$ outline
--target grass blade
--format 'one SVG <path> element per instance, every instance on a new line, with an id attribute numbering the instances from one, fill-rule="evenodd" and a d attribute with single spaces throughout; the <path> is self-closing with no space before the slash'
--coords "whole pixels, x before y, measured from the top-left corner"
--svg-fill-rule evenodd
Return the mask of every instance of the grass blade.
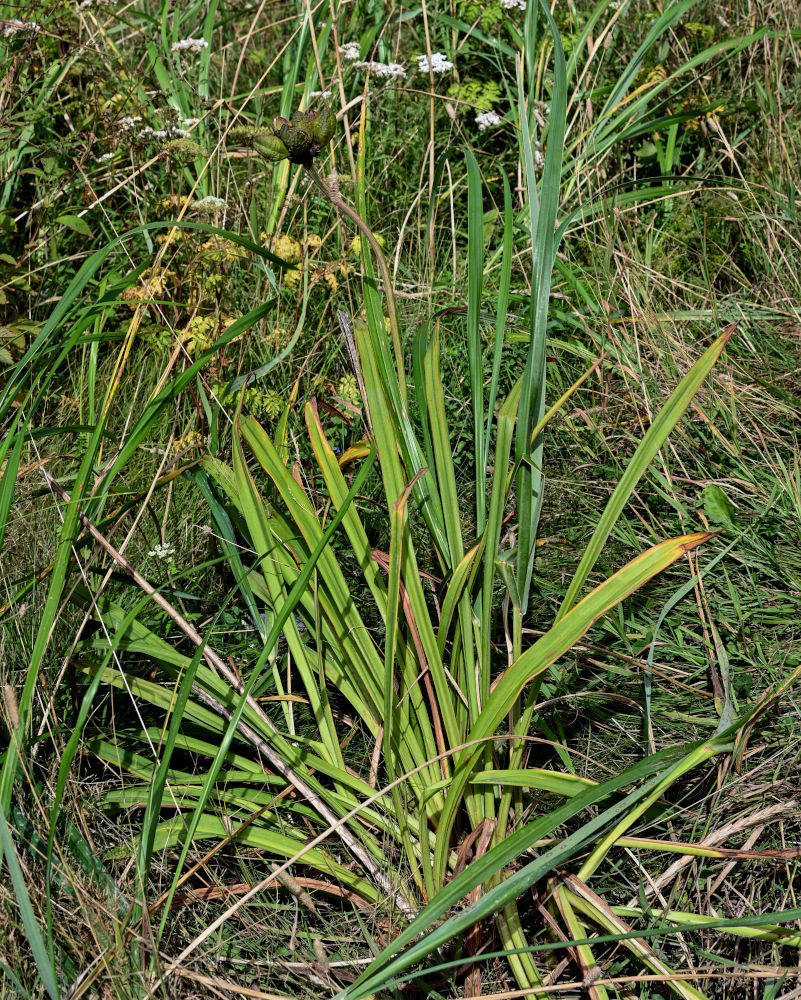
<path id="1" fill-rule="evenodd" d="M 484 258 L 483 221 L 483 207 L 481 177 L 477 162 L 470 151 L 466 149 L 465 156 L 467 169 L 468 209 L 467 223 L 468 231 L 467 259 L 468 281 L 467 338 L 467 351 L 470 389 L 472 406 L 475 473 L 476 523 L 476 532 L 479 536 L 483 532 L 486 516 L 486 463 L 484 459 L 485 451 L 483 354 L 481 340 L 481 305 Z"/>
<path id="2" fill-rule="evenodd" d="M 54 969 L 38 924 L 33 909 L 13 842 L 12 836 L 6 821 L 4 808 L 0 803 L 0 844 L 9 874 L 30 948 L 41 980 L 51 1000 L 59 1000 L 59 993 Z"/>

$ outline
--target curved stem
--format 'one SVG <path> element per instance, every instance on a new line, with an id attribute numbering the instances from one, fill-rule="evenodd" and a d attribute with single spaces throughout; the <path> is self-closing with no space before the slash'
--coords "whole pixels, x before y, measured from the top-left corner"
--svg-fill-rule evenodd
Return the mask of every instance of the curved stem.
<path id="1" fill-rule="evenodd" d="M 371 229 L 355 209 L 346 203 L 338 192 L 329 187 L 319 175 L 313 165 L 306 165 L 305 170 L 315 185 L 326 198 L 355 224 L 366 239 L 374 253 L 383 282 L 395 358 L 401 395 L 405 407 L 407 403 L 406 380 L 397 309 L 393 286 L 386 258 L 381 247 Z"/>

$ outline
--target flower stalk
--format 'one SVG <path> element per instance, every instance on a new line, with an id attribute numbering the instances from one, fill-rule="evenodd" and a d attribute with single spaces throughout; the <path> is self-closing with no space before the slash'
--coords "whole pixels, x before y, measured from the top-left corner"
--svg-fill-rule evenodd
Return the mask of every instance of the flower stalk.
<path id="1" fill-rule="evenodd" d="M 274 163 L 286 160 L 302 167 L 322 195 L 339 211 L 354 223 L 371 247 L 382 279 L 393 349 L 403 404 L 406 405 L 404 362 L 396 301 L 388 264 L 380 244 L 372 231 L 360 214 L 342 198 L 339 192 L 326 183 L 315 168 L 314 161 L 333 137 L 337 117 L 326 102 L 319 110 L 293 112 L 291 119 L 275 118 L 272 127 L 247 137 L 248 144 L 269 162 Z"/>
<path id="2" fill-rule="evenodd" d="M 387 261 L 381 246 L 371 229 L 355 209 L 342 199 L 341 195 L 326 183 L 320 176 L 313 164 L 303 165 L 306 172 L 316 187 L 337 209 L 354 223 L 368 242 L 376 259 L 383 283 L 395 359 L 401 385 L 405 385 L 403 354 L 396 302 L 392 281 Z"/>

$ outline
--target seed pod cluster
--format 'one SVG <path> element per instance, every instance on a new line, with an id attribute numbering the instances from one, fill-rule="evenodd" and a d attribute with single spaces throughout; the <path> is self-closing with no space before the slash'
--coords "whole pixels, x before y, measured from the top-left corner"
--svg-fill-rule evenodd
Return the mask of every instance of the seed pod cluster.
<path id="1" fill-rule="evenodd" d="M 281 117 L 275 118 L 272 131 L 267 131 L 254 138 L 253 147 L 270 162 L 277 162 L 286 158 L 292 163 L 308 166 L 330 141 L 335 131 L 336 117 L 327 102 L 318 110 L 304 112 L 296 111 L 289 120 Z"/>

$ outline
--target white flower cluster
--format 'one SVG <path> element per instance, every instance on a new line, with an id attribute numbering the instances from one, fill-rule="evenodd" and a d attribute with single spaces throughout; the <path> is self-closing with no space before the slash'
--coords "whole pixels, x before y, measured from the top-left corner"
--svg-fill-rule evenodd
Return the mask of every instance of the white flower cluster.
<path id="1" fill-rule="evenodd" d="M 173 43 L 171 46 L 171 52 L 190 52 L 193 54 L 199 54 L 203 49 L 208 48 L 208 42 L 202 38 L 187 38 Z"/>
<path id="2" fill-rule="evenodd" d="M 190 207 L 194 210 L 204 212 L 213 212 L 220 211 L 226 208 L 227 204 L 225 200 L 210 195 L 198 200 L 194 201 Z"/>
<path id="3" fill-rule="evenodd" d="M 447 60 L 443 54 L 437 52 L 431 54 L 431 61 L 429 66 L 429 60 L 427 55 L 418 56 L 418 69 L 420 73 L 443 73 L 447 72 L 453 68 L 453 62 Z"/>
<path id="4" fill-rule="evenodd" d="M 359 60 L 360 54 L 360 44 L 357 42 L 348 42 L 343 45 L 339 46 L 338 51 L 343 58 L 349 61 Z"/>
<path id="5" fill-rule="evenodd" d="M 322 91 L 314 91 L 310 92 L 310 97 L 314 98 L 317 97 L 321 97 L 325 100 L 329 99 L 332 95 L 332 90 L 324 90 Z"/>
<path id="6" fill-rule="evenodd" d="M 162 544 L 157 544 L 152 550 L 148 552 L 148 557 L 154 557 L 160 560 L 170 559 L 175 553 L 174 547 L 167 543 Z"/>
<path id="7" fill-rule="evenodd" d="M 525 11 L 527 6 L 527 0 L 500 0 L 501 6 L 508 10 L 512 10 L 518 7 L 521 11 Z"/>
<path id="8" fill-rule="evenodd" d="M 42 30 L 41 26 L 37 23 L 32 21 L 24 21 L 17 19 L 4 20 L 0 28 L 0 37 L 9 37 L 19 32 L 35 33 Z"/>
<path id="9" fill-rule="evenodd" d="M 101 155 L 100 157 L 96 158 L 95 162 L 98 164 L 101 164 L 110 160 L 114 158 L 114 152 L 112 151 Z"/>
<path id="10" fill-rule="evenodd" d="M 475 123 L 478 125 L 479 131 L 484 131 L 490 128 L 502 124 L 502 118 L 492 110 L 478 113 L 475 118 Z"/>
<path id="11" fill-rule="evenodd" d="M 188 138 L 191 133 L 186 127 L 180 127 L 176 125 L 172 125 L 167 129 L 161 129 L 155 130 L 150 126 L 146 126 L 140 130 L 137 135 L 137 139 L 148 139 L 160 141 L 171 139 Z M 131 128 L 134 122 L 142 120 L 140 116 L 136 116 L 122 120 L 121 125 L 125 128 Z M 198 123 L 198 119 L 181 119 L 183 126 L 193 126 Z"/>
<path id="12" fill-rule="evenodd" d="M 145 126 L 137 135 L 137 139 L 154 139 L 160 141 L 166 140 L 169 136 L 169 132 L 163 129 L 155 130 L 150 126 Z"/>
<path id="13" fill-rule="evenodd" d="M 119 120 L 118 127 L 124 130 L 129 130 L 132 128 L 138 123 L 142 122 L 142 116 L 136 115 L 138 116 L 126 116 Z"/>
<path id="14" fill-rule="evenodd" d="M 391 63 L 387 64 L 375 61 L 361 61 L 354 63 L 355 69 L 365 70 L 370 72 L 376 76 L 384 78 L 398 78 L 405 79 L 407 75 L 405 68 L 401 64 L 395 63 Z"/>

